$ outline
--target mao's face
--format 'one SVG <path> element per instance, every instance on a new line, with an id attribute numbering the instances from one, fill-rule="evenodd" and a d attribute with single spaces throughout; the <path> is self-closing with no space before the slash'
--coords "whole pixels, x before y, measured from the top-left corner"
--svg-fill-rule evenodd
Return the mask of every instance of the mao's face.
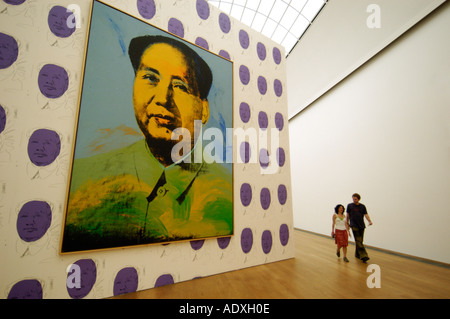
<path id="1" fill-rule="evenodd" d="M 136 118 L 139 126 L 146 138 L 171 141 L 172 131 L 177 128 L 185 128 L 190 132 L 192 141 L 194 137 L 194 120 L 201 120 L 203 124 L 207 121 L 209 114 L 208 102 L 200 98 L 194 76 L 186 63 L 184 55 L 177 49 L 167 44 L 159 43 L 151 46 L 143 53 L 140 65 L 136 72 L 133 93 L 133 101 Z"/>
<path id="2" fill-rule="evenodd" d="M 46 232 L 50 225 L 51 221 L 51 209 L 48 203 L 40 201 L 32 201 L 23 205 L 18 215 L 17 224 L 17 230 L 21 239 L 27 242 L 31 242 L 40 239 Z"/>
<path id="3" fill-rule="evenodd" d="M 242 185 L 240 191 L 241 202 L 242 202 L 244 206 L 248 206 L 250 204 L 252 197 L 252 190 L 250 185 L 246 183 Z"/>
<path id="4" fill-rule="evenodd" d="M 125 268 L 120 271 L 117 275 L 114 282 L 114 296 L 119 295 L 121 294 L 133 292 L 137 290 L 138 284 L 138 276 L 137 272 L 134 268 L 130 267 L 129 268 Z"/>
<path id="5" fill-rule="evenodd" d="M 45 166 L 51 164 L 58 156 L 60 152 L 61 146 L 61 142 L 58 134 L 51 130 L 43 129 L 39 129 L 34 132 L 31 136 L 29 140 L 28 149 L 28 153 L 29 157 L 33 164 L 40 166 Z"/>
<path id="6" fill-rule="evenodd" d="M 253 234 L 251 230 L 252 229 L 247 228 L 243 230 L 241 234 L 241 247 L 244 253 L 248 253 L 251 249 L 253 244 Z"/>
<path id="7" fill-rule="evenodd" d="M 47 64 L 40 70 L 38 78 L 38 85 L 43 95 L 49 98 L 58 98 L 62 96 L 67 90 L 69 84 L 69 80 L 68 75 L 65 69 L 59 66 L 51 64 Z"/>
<path id="8" fill-rule="evenodd" d="M 15 39 L 12 37 L 6 34 L 2 33 L 0 33 L 0 69 L 4 69 L 10 66 L 17 60 L 18 54 L 18 45 Z"/>
<path id="9" fill-rule="evenodd" d="M 48 24 L 51 32 L 57 36 L 62 38 L 66 38 L 73 34 L 75 30 L 75 26 L 69 26 L 69 20 L 72 24 L 73 22 L 72 12 L 64 7 L 60 6 L 54 6 L 49 13 L 48 20 Z"/>

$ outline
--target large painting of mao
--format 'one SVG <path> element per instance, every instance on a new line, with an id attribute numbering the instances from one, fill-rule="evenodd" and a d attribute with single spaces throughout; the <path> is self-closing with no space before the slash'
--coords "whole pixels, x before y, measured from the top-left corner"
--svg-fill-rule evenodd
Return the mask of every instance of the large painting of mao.
<path id="1" fill-rule="evenodd" d="M 62 253 L 227 236 L 233 236 L 233 164 L 226 160 L 232 149 L 232 141 L 227 140 L 226 128 L 232 128 L 233 96 L 233 69 L 232 62 L 98 1 L 94 1 L 88 38 L 70 177 L 69 179 L 61 249 Z"/>

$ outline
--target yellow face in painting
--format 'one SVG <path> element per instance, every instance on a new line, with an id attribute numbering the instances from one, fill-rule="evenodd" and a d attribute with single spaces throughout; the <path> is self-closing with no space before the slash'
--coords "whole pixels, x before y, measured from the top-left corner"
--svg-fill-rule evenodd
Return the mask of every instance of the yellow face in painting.
<path id="1" fill-rule="evenodd" d="M 172 131 L 178 128 L 185 128 L 190 132 L 192 143 L 194 142 L 194 120 L 201 120 L 204 125 L 207 121 L 209 116 L 209 105 L 207 100 L 199 97 L 198 86 L 195 82 L 194 71 L 190 69 L 182 52 L 167 43 L 156 43 L 147 48 L 142 55 L 139 67 L 136 71 L 133 93 L 133 101 L 136 118 L 139 126 L 148 141 L 169 142 L 173 144 L 171 140 Z"/>

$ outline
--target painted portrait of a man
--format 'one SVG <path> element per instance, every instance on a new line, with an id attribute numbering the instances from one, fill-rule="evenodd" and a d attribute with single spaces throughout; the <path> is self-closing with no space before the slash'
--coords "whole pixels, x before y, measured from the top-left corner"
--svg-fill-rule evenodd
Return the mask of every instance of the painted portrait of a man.
<path id="1" fill-rule="evenodd" d="M 232 68 L 232 63 L 159 30 L 145 34 L 148 30 L 157 29 L 130 17 L 126 17 L 143 29 L 135 36 L 136 29 L 129 23 L 115 23 L 114 16 L 123 14 L 104 5 L 94 5 L 84 82 L 77 133 L 77 138 L 69 188 L 61 252 L 69 252 L 233 235 L 232 166 L 219 162 L 193 160 L 195 151 L 202 147 L 198 132 L 208 125 L 224 125 L 224 117 L 232 117 L 232 84 L 223 89 L 215 80 L 215 63 L 205 61 L 217 61 Z M 88 75 L 90 49 L 101 44 L 93 41 L 102 37 L 93 20 L 105 16 L 111 25 L 122 53 L 116 57 L 123 64 L 126 57 L 129 78 L 125 89 L 118 95 L 119 86 L 113 84 L 126 82 L 124 73 L 112 72 L 104 77 Z M 102 103 L 103 117 L 94 120 L 99 123 L 104 118 L 113 117 L 97 124 L 96 132 L 113 132 L 112 121 L 121 128 L 122 136 L 133 135 L 133 142 L 122 138 L 108 140 L 108 146 L 101 151 L 82 152 L 82 145 L 92 145 L 92 134 L 80 133 L 84 126 L 89 130 L 88 111 L 84 111 L 97 106 Z M 119 97 L 99 99 L 100 90 L 90 98 L 90 88 L 97 83 Z M 181 142 L 187 145 L 188 152 L 174 156 L 174 147 Z M 185 131 L 190 138 L 187 142 L 174 133 L 178 130 Z M 128 123 L 121 114 L 131 114 L 135 122 L 134 126 Z M 91 137 L 91 144 L 82 141 Z M 102 149 L 104 140 L 95 150 Z M 110 88 L 104 82 L 111 81 Z M 127 42 L 127 50 L 122 50 Z M 118 79 L 110 80 L 115 75 Z"/>

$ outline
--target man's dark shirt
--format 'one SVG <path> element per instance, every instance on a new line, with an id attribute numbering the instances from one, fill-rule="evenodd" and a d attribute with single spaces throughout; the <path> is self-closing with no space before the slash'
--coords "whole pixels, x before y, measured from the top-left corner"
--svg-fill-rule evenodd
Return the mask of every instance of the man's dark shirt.
<path id="1" fill-rule="evenodd" d="M 364 215 L 367 214 L 366 206 L 360 203 L 357 205 L 353 203 L 349 203 L 347 207 L 347 212 L 349 216 L 350 223 L 350 227 L 356 227 L 362 229 L 366 228 L 364 221 Z"/>

